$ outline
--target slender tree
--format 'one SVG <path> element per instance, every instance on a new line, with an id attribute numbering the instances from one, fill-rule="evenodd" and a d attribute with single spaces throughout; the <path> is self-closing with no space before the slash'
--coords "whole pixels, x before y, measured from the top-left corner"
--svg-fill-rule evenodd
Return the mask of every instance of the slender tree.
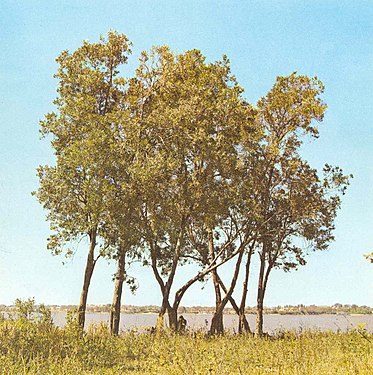
<path id="1" fill-rule="evenodd" d="M 117 267 L 114 277 L 114 285 L 113 298 L 110 315 L 110 333 L 117 336 L 119 332 L 121 305 L 123 286 L 126 281 L 133 293 L 137 288 L 136 279 L 127 273 L 126 267 L 132 262 L 141 258 L 141 234 L 138 227 L 138 209 L 139 203 L 136 198 L 131 193 L 131 183 L 128 175 L 123 179 L 127 180 L 119 183 L 124 176 L 122 175 L 115 179 L 115 187 L 111 192 L 111 199 L 107 201 L 108 208 L 102 235 L 106 244 L 111 244 L 111 250 L 108 255 L 116 261 Z M 125 175 L 124 167 L 120 169 Z M 129 166 L 125 161 L 123 166 Z M 121 158 L 122 163 L 125 159 Z"/>
<path id="2" fill-rule="evenodd" d="M 54 232 L 48 242 L 48 247 L 55 254 L 61 252 L 65 245 L 85 235 L 89 237 L 89 247 L 79 307 L 79 324 L 84 327 L 88 290 L 97 258 L 95 251 L 101 234 L 102 222 L 106 208 L 105 198 L 112 185 L 106 177 L 106 171 L 110 162 L 105 156 L 105 151 L 110 147 L 112 136 L 112 124 L 118 109 L 118 101 L 123 94 L 125 81 L 118 77 L 120 65 L 126 63 L 130 48 L 130 43 L 125 35 L 109 32 L 107 39 L 101 36 L 99 44 L 86 42 L 72 54 L 65 50 L 57 59 L 59 66 L 58 73 L 54 76 L 59 80 L 58 89 L 58 97 L 54 102 L 57 108 L 55 112 L 47 114 L 41 124 L 42 135 L 49 135 L 53 138 L 51 142 L 56 154 L 56 165 L 39 167 L 40 188 L 36 194 L 39 200 L 48 211 L 48 219 Z"/>
<path id="3" fill-rule="evenodd" d="M 333 238 L 334 220 L 340 204 L 339 192 L 343 193 L 348 183 L 348 177 L 343 175 L 339 168 L 326 167 L 327 176 L 323 179 L 319 178 L 316 170 L 312 169 L 297 153 L 302 143 L 301 135 L 306 134 L 317 137 L 319 132 L 313 121 L 321 121 L 326 107 L 320 98 L 323 91 L 323 85 L 318 79 L 294 74 L 287 77 L 279 77 L 269 94 L 258 102 L 258 121 L 264 129 L 264 137 L 255 159 L 254 175 L 256 190 L 254 194 L 258 203 L 258 216 L 257 227 L 260 264 L 258 280 L 257 303 L 257 324 L 256 333 L 260 336 L 263 332 L 263 302 L 269 275 L 272 269 L 281 265 L 286 270 L 305 263 L 304 254 L 306 249 L 323 250 Z M 299 238 L 306 240 L 308 247 L 299 246 Z"/>

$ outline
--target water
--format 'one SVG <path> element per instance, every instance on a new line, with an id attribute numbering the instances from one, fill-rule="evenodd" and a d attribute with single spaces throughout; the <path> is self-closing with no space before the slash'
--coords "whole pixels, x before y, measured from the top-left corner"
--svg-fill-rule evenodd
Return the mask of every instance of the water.
<path id="1" fill-rule="evenodd" d="M 373 315 L 264 315 L 264 331 L 271 333 L 281 330 L 308 330 L 306 329 L 341 331 L 357 328 L 359 324 L 365 324 L 364 328 L 373 333 Z M 157 314 L 148 314 L 121 314 L 120 329 L 127 330 L 136 328 L 142 330 L 156 325 Z M 211 314 L 182 314 L 187 321 L 187 326 L 192 329 L 197 329 L 205 327 L 209 327 L 212 316 Z M 88 313 L 86 316 L 86 326 L 92 323 L 109 322 L 109 313 Z M 237 330 L 238 322 L 238 317 L 235 315 L 225 315 L 224 320 L 225 328 L 232 330 Z M 65 325 L 65 313 L 52 314 L 54 322 L 59 326 Z M 251 329 L 255 329 L 255 315 L 249 314 L 247 316 Z"/>

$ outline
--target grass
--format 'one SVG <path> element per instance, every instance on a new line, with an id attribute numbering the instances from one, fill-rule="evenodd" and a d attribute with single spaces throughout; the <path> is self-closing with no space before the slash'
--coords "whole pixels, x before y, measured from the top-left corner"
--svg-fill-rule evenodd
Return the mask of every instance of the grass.
<path id="1" fill-rule="evenodd" d="M 110 336 L 105 325 L 92 326 L 83 335 L 72 319 L 65 328 L 58 328 L 46 320 L 32 320 L 22 317 L 14 319 L 3 319 L 0 323 L 0 374 L 7 374 L 169 374 L 332 374 L 373 374 L 373 335 L 366 332 L 362 327 L 346 333 L 321 332 L 309 331 L 301 333 L 283 332 L 272 338 L 257 338 L 247 335 L 227 335 L 216 337 L 209 337 L 203 332 L 182 335 L 165 332 L 158 334 L 132 332 L 124 333 L 117 337 Z"/>

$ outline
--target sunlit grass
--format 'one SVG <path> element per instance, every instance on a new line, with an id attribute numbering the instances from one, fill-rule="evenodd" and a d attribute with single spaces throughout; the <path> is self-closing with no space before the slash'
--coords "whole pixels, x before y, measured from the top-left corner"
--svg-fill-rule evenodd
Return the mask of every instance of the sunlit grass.
<path id="1" fill-rule="evenodd" d="M 366 332 L 361 328 L 346 333 L 316 332 L 309 331 L 301 333 L 283 332 L 276 337 L 268 338 L 257 338 L 247 335 L 226 335 L 218 337 L 209 337 L 203 332 L 190 334 L 178 335 L 167 332 L 160 334 L 129 332 L 113 337 L 109 335 L 106 327 L 102 325 L 92 327 L 83 335 L 73 323 L 62 329 L 46 323 L 29 321 L 24 319 L 4 320 L 0 323 L 0 374 L 268 374 L 373 374 L 373 335 Z"/>

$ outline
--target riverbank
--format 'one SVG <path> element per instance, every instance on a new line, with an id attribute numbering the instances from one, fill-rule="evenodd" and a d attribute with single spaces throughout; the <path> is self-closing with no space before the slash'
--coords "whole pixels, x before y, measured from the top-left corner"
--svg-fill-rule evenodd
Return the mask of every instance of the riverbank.
<path id="1" fill-rule="evenodd" d="M 108 374 L 204 374 L 219 374 L 223 375 L 246 374 L 262 374 L 271 373 L 287 375 L 300 374 L 373 374 L 373 335 L 361 328 L 345 333 L 320 332 L 306 331 L 301 333 L 289 332 L 282 332 L 275 336 L 263 338 L 257 338 L 247 335 L 227 335 L 216 337 L 208 337 L 203 332 L 179 335 L 166 331 L 160 334 L 140 333 L 131 332 L 115 337 L 109 335 L 104 325 L 93 326 L 82 336 L 73 324 L 62 329 L 48 324 L 34 323 L 20 320 L 18 321 L 3 321 L 0 325 L 0 373 L 7 374 Z"/>

